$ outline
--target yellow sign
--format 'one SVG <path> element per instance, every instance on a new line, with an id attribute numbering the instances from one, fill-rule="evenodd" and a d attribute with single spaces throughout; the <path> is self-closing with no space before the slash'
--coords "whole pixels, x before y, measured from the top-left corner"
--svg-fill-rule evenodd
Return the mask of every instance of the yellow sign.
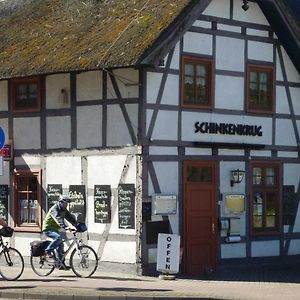
<path id="1" fill-rule="evenodd" d="M 231 213 L 235 214 L 242 213 L 245 211 L 245 195 L 241 194 L 229 194 L 231 195 L 226 195 L 225 200 L 225 208 L 227 213 Z"/>

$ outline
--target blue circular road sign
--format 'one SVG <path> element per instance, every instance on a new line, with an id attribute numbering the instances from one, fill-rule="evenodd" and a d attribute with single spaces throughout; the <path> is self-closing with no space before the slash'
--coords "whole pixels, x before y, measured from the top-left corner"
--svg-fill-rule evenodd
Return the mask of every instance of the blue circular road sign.
<path id="1" fill-rule="evenodd" d="M 0 149 L 2 149 L 5 143 L 5 134 L 1 126 L 0 129 Z"/>

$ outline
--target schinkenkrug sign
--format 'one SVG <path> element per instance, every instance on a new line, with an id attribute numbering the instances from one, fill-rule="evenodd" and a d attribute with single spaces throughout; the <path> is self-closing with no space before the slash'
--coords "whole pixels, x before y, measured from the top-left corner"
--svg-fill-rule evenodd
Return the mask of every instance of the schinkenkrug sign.
<path id="1" fill-rule="evenodd" d="M 215 134 L 231 135 L 250 136 L 261 136 L 263 135 L 262 130 L 262 126 L 254 125 L 235 124 L 227 123 L 204 122 L 201 123 L 197 121 L 194 125 L 195 127 L 195 133 L 201 133 L 206 134 L 204 133 Z"/>

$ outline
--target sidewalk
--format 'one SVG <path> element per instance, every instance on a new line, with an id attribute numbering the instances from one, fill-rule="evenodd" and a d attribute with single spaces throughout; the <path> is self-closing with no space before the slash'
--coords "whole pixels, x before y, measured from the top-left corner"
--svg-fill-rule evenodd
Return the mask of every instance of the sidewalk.
<path id="1" fill-rule="evenodd" d="M 174 280 L 162 280 L 157 277 L 126 275 L 128 274 L 103 273 L 100 269 L 90 278 L 78 278 L 70 271 L 61 271 L 57 270 L 48 277 L 40 277 L 34 274 L 30 268 L 26 267 L 22 276 L 18 281 L 11 282 L 0 279 L 0 298 L 15 299 L 24 299 L 85 300 L 97 300 L 108 299 L 112 300 L 121 299 L 145 299 L 149 300 L 156 299 L 180 299 L 184 298 L 203 299 L 233 299 L 258 300 L 262 299 L 283 300 L 296 300 L 300 299 L 300 267 L 297 265 L 291 267 L 277 268 L 272 269 L 263 267 L 249 269 L 233 269 L 229 271 L 220 271 L 212 275 L 208 278 L 187 278 L 179 277 Z"/>

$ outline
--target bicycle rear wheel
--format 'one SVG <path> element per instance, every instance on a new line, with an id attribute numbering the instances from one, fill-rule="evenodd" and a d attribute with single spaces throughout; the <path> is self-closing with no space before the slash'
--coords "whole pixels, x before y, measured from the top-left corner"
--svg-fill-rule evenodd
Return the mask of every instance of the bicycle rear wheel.
<path id="1" fill-rule="evenodd" d="M 22 256 L 19 251 L 14 248 L 9 247 L 3 249 L 0 254 L 0 275 L 5 279 L 9 281 L 13 281 L 18 279 L 22 274 L 24 269 L 24 261 Z"/>
<path id="2" fill-rule="evenodd" d="M 54 259 L 48 259 L 46 255 L 43 255 L 39 256 L 31 256 L 30 258 L 30 262 L 32 270 L 39 276 L 47 276 L 51 274 L 54 271 L 55 267 L 54 262 L 55 264 Z"/>
<path id="3" fill-rule="evenodd" d="M 79 277 L 89 277 L 93 275 L 96 270 L 98 266 L 98 260 L 97 255 L 93 248 L 90 248 L 92 247 L 85 245 L 81 245 L 78 249 L 74 249 L 70 257 L 70 265 L 74 273 Z"/>

